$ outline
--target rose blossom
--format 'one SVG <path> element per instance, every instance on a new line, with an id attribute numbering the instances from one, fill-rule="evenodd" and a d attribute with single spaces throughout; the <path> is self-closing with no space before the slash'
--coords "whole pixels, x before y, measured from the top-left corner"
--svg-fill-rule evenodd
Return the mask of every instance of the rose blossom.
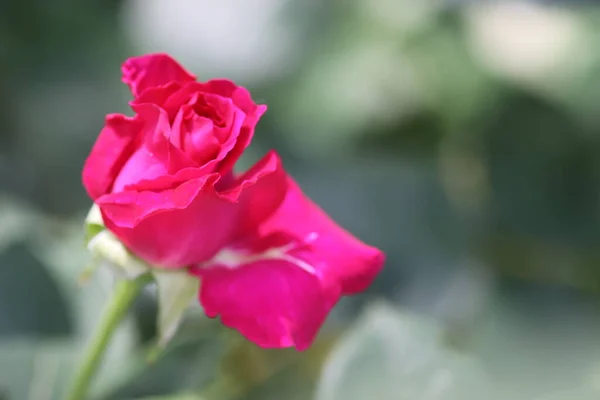
<path id="1" fill-rule="evenodd" d="M 276 153 L 269 153 L 245 174 L 233 177 L 232 167 L 250 142 L 257 122 L 266 109 L 265 105 L 256 105 L 247 90 L 227 80 L 212 80 L 202 84 L 167 55 L 156 54 L 131 58 L 123 64 L 123 81 L 128 84 L 135 98 L 131 104 L 136 116 L 130 117 L 119 114 L 107 115 L 105 124 L 84 166 L 83 183 L 90 196 L 100 208 L 105 225 L 134 253 L 145 260 L 162 267 L 183 267 L 209 258 L 230 241 L 269 216 L 281 202 L 286 190 L 285 176 Z"/>
<path id="2" fill-rule="evenodd" d="M 186 268 L 201 280 L 199 299 L 209 317 L 220 316 L 223 324 L 238 330 L 250 340 L 263 347 L 295 347 L 300 350 L 308 348 L 331 309 L 343 295 L 351 295 L 365 290 L 382 268 L 384 256 L 380 250 L 365 244 L 337 225 L 317 206 L 304 195 L 298 185 L 286 174 L 276 153 L 271 152 L 246 172 L 236 176 L 231 169 L 251 140 L 256 124 L 267 107 L 253 103 L 247 90 L 227 80 L 214 80 L 202 83 L 166 54 L 154 54 L 128 59 L 123 66 L 123 81 L 128 84 L 134 96 L 131 106 L 136 114 L 132 117 L 116 114 L 109 115 L 85 165 L 83 173 L 84 186 L 101 211 L 104 223 L 133 253 L 154 266 L 168 268 Z"/>

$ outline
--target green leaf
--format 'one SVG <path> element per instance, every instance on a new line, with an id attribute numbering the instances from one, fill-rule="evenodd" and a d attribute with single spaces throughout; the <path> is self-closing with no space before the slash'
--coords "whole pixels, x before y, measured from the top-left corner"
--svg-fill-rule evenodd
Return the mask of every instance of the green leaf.
<path id="1" fill-rule="evenodd" d="M 159 313 L 158 317 L 159 347 L 164 347 L 171 339 L 179 326 L 184 313 L 196 297 L 199 287 L 199 280 L 186 272 L 188 271 L 169 271 L 153 270 L 152 272 L 157 283 Z"/>
<path id="2" fill-rule="evenodd" d="M 98 234 L 105 229 L 100 209 L 95 203 L 91 208 L 86 217 L 85 222 L 85 237 L 87 244 Z"/>
<path id="3" fill-rule="evenodd" d="M 325 364 L 322 377 L 317 389 L 316 400 L 362 400 L 367 399 L 396 400 L 460 400 L 489 398 L 491 392 L 486 378 L 479 369 L 475 361 L 443 347 L 440 338 L 441 332 L 437 326 L 418 317 L 400 313 L 384 303 L 372 306 L 358 322 L 357 326 L 348 333 L 338 344 Z"/>
<path id="4" fill-rule="evenodd" d="M 575 400 L 600 397 L 600 350 L 597 345 L 600 334 L 600 318 L 598 314 L 596 295 L 585 296 L 581 292 L 554 285 L 544 285 L 505 280 L 497 284 L 495 296 L 488 311 L 481 318 L 470 334 L 468 349 L 476 354 L 488 373 L 493 377 L 504 398 L 511 399 L 560 400 Z"/>
<path id="5" fill-rule="evenodd" d="M 40 335 L 44 337 L 61 337 L 71 334 L 74 329 L 71 311 L 71 306 L 61 288 L 49 271 L 44 259 L 34 255 L 30 246 L 23 242 L 17 242 L 4 251 L 0 251 L 0 337 L 14 337 L 22 335 Z"/>
<path id="6" fill-rule="evenodd" d="M 206 400 L 204 398 L 194 394 L 176 394 L 174 395 L 161 396 L 155 397 L 151 397 L 140 399 L 141 400 Z"/>
<path id="7" fill-rule="evenodd" d="M 34 224 L 36 216 L 33 211 L 24 206 L 16 200 L 2 196 L 0 199 L 0 228 L 0 251 L 9 247 L 15 242 L 21 241 L 25 239 Z"/>
<path id="8" fill-rule="evenodd" d="M 59 340 L 46 340 L 40 341 L 32 339 L 18 339 L 0 341 L 0 381 L 0 399 L 20 399 L 51 400 L 61 398 L 57 395 L 62 391 L 65 382 L 70 374 L 70 368 L 77 354 L 76 350 L 71 341 Z"/>
<path id="9" fill-rule="evenodd" d="M 107 265 L 113 268 L 114 271 L 128 279 L 133 279 L 149 271 L 149 266 L 131 254 L 127 249 L 112 233 L 107 230 L 102 230 L 91 239 L 88 244 L 88 248 L 94 256 L 100 257 L 103 260 L 108 261 Z"/>

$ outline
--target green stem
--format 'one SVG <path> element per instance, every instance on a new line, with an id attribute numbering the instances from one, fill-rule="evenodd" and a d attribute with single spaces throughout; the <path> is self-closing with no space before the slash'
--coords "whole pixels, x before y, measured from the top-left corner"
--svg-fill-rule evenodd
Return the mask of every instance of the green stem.
<path id="1" fill-rule="evenodd" d="M 68 395 L 66 400 L 85 400 L 92 380 L 100 365 L 111 338 L 133 302 L 144 287 L 152 279 L 150 274 L 145 274 L 133 280 L 123 280 L 118 282 L 110 299 L 104 311 L 99 324 L 94 335 L 86 348 L 84 356 L 78 368 Z"/>

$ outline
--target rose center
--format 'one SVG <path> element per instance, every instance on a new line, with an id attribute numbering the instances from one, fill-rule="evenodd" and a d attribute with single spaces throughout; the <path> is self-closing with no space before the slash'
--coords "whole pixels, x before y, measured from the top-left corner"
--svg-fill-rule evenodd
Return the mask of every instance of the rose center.
<path id="1" fill-rule="evenodd" d="M 223 106 L 213 99 L 202 96 L 198 100 L 192 107 L 196 115 L 210 119 L 216 127 L 224 128 L 227 124 L 226 120 L 222 114 L 222 110 Z"/>

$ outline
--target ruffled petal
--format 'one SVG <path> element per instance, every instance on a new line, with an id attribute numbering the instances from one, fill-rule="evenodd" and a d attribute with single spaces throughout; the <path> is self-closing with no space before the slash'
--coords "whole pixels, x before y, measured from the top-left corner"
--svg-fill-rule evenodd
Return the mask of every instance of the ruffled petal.
<path id="1" fill-rule="evenodd" d="M 233 180 L 230 187 L 221 189 L 221 195 L 234 198 L 238 198 L 242 209 L 241 215 L 236 228 L 235 238 L 241 238 L 249 236 L 258 229 L 259 225 L 277 211 L 286 196 L 288 189 L 287 174 L 283 168 L 280 157 L 275 151 L 271 151 L 247 171 Z"/>
<path id="2" fill-rule="evenodd" d="M 327 316 L 331 307 L 323 296 L 319 281 L 316 277 L 284 260 L 264 259 L 241 264 L 232 267 L 222 264 L 196 270 L 197 275 L 203 279 L 199 296 L 201 304 L 208 316 L 213 318 L 220 315 L 223 324 L 239 331 L 247 338 L 261 347 L 267 348 L 296 347 L 299 351 L 309 347 Z"/>
<path id="3" fill-rule="evenodd" d="M 232 129 L 229 140 L 224 143 L 217 168 L 217 171 L 224 174 L 230 171 L 250 143 L 253 137 L 255 128 L 260 119 L 267 109 L 266 105 L 257 105 L 253 100 L 248 90 L 242 87 L 238 86 L 233 82 L 225 79 L 217 79 L 204 82 L 189 82 L 178 91 L 172 94 L 164 104 L 164 108 L 168 110 L 177 109 L 192 96 L 196 93 L 210 93 L 230 99 L 236 107 L 244 113 L 245 117 L 241 125 L 238 129 Z"/>
<path id="4" fill-rule="evenodd" d="M 238 205 L 219 197 L 213 186 L 219 175 L 214 174 L 185 182 L 173 189 L 156 192 L 152 191 L 129 191 L 101 196 L 96 202 L 100 208 L 106 226 L 135 254 L 141 258 L 160 267 L 173 268 L 182 267 L 208 259 L 228 243 L 238 215 Z"/>
<path id="5" fill-rule="evenodd" d="M 305 196 L 293 179 L 285 177 L 287 182 L 285 199 L 277 211 L 256 229 L 245 230 L 235 243 L 217 254 L 213 259 L 193 267 L 190 272 L 202 278 L 200 301 L 209 317 L 220 317 L 224 325 L 238 330 L 250 340 L 263 347 L 296 347 L 299 351 L 309 347 L 330 310 L 339 300 L 342 295 L 355 293 L 364 290 L 373 280 L 382 267 L 385 255 L 379 250 L 365 244 L 337 225 L 319 208 Z M 266 192 L 260 191 L 261 195 L 266 196 Z M 261 208 L 255 205 L 252 210 Z M 260 183 L 255 186 L 259 191 Z"/>
<path id="6" fill-rule="evenodd" d="M 319 276 L 323 286 L 327 290 L 332 290 L 334 294 L 339 289 L 343 295 L 354 294 L 365 290 L 381 270 L 385 259 L 384 253 L 374 247 L 367 245 L 335 223 L 327 214 L 303 194 L 296 182 L 289 178 L 288 183 L 288 191 L 284 202 L 274 215 L 260 227 L 260 236 L 267 236 L 277 232 L 283 232 L 305 241 L 308 245 L 294 249 L 289 254 L 306 262 L 314 268 Z"/>
<path id="7" fill-rule="evenodd" d="M 129 248 L 142 259 L 163 267 L 182 267 L 206 261 L 233 241 L 240 231 L 240 227 L 253 228 L 275 211 L 284 198 L 286 181 L 277 155 L 271 152 L 253 168 L 234 182 L 232 187 L 222 191 L 217 190 L 221 178 L 219 174 L 202 175 L 202 169 L 189 168 L 180 170 L 177 174 L 159 177 L 130 186 L 128 190 L 99 197 L 96 201 L 101 210 L 106 226 Z"/>
<path id="8" fill-rule="evenodd" d="M 134 109 L 139 118 L 145 122 L 144 135 L 144 144 L 152 154 L 166 164 L 169 173 L 173 174 L 182 169 L 200 166 L 176 145 L 177 140 L 172 137 L 179 135 L 179 132 L 174 130 L 171 126 L 168 115 L 165 110 L 154 104 L 148 103 L 134 105 Z"/>
<path id="9" fill-rule="evenodd" d="M 182 84 L 196 80 L 195 76 L 186 70 L 176 61 L 167 54 L 156 53 L 130 58 L 126 60 L 122 67 L 122 81 L 127 84 L 130 88 L 134 97 L 141 95 L 146 89 L 161 86 L 173 82 Z"/>
<path id="10" fill-rule="evenodd" d="M 161 86 L 147 88 L 139 95 L 129 102 L 130 106 L 134 107 L 135 105 L 147 103 L 155 104 L 166 110 L 171 120 L 177 112 L 179 107 L 175 107 L 171 109 L 167 109 L 166 104 L 169 98 L 175 93 L 180 90 L 181 86 L 180 82 L 170 82 Z"/>
<path id="11" fill-rule="evenodd" d="M 83 184 L 89 195 L 94 200 L 110 191 L 115 180 L 128 160 L 136 150 L 136 146 L 141 138 L 144 124 L 139 118 L 132 118 L 119 114 L 109 114 L 106 118 L 105 126 L 100 133 L 85 163 L 82 174 Z"/>

